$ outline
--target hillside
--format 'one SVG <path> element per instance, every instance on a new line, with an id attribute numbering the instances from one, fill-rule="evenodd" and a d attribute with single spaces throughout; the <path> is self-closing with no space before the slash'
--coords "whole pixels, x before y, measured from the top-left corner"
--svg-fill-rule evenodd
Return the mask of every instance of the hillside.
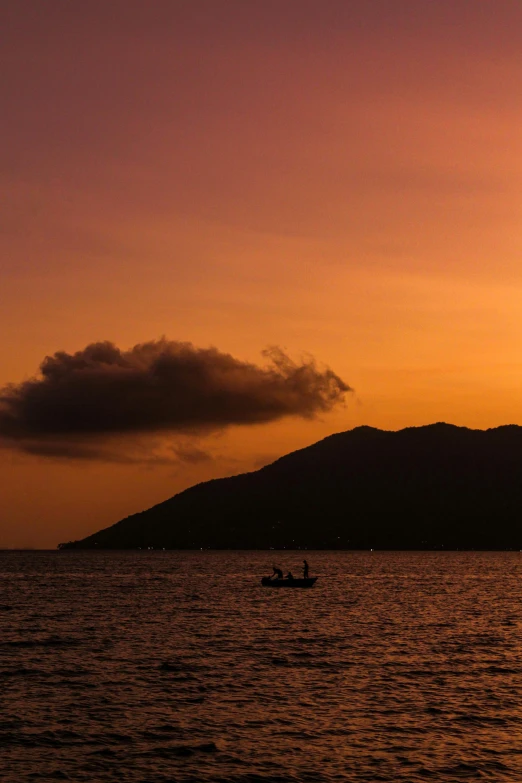
<path id="1" fill-rule="evenodd" d="M 198 484 L 145 511 L 133 515 L 82 540 L 59 545 L 64 549 L 170 548 L 174 549 L 227 548 L 392 549 L 522 549 L 522 427 L 512 425 L 481 431 L 440 423 L 394 432 L 362 427 L 328 437 L 306 448 L 287 455 L 258 471 Z"/>

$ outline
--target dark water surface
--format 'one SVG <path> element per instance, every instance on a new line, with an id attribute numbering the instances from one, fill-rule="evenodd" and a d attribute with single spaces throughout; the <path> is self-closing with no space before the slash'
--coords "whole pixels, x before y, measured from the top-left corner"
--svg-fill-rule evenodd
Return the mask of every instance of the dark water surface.
<path id="1" fill-rule="evenodd" d="M 299 574 L 301 553 L 46 552 L 0 553 L 0 778 L 1 782 L 42 780 L 159 782 L 222 781 L 237 783 L 288 781 L 448 781 L 467 780 L 522 781 L 522 655 L 521 624 L 522 554 L 515 553 L 307 553 L 313 574 L 321 576 L 313 590 L 271 590 L 260 587 L 259 578 L 270 571 L 273 560 Z"/>

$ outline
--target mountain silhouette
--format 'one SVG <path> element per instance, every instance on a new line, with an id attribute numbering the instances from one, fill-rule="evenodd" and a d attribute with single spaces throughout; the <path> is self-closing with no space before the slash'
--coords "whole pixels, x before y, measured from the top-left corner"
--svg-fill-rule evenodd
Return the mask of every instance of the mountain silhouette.
<path id="1" fill-rule="evenodd" d="M 147 510 L 128 517 L 84 539 L 58 545 L 64 549 L 122 549 L 137 548 L 196 549 L 298 549 L 522 549 L 522 427 L 509 425 L 483 431 L 440 423 L 392 432 L 364 426 L 330 436 L 308 447 L 289 454 L 254 472 L 200 483 Z"/>

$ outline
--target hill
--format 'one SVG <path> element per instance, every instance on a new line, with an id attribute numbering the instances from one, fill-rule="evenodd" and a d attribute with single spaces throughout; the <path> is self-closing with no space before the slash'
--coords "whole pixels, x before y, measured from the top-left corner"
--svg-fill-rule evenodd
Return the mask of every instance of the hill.
<path id="1" fill-rule="evenodd" d="M 336 434 L 305 448 L 287 455 L 258 471 L 198 484 L 145 511 L 133 515 L 82 540 L 58 545 L 65 549 L 121 549 L 138 548 L 197 549 L 201 548 L 232 549 L 304 548 L 313 549 L 522 549 L 522 427 L 510 425 L 482 431 L 440 423 L 393 432 L 363 427 Z"/>

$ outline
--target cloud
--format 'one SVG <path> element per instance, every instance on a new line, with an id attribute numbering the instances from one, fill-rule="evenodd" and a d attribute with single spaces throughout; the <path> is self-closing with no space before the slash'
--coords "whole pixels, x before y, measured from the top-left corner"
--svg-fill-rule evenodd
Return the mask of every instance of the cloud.
<path id="1" fill-rule="evenodd" d="M 161 339 L 140 344 L 125 352 L 109 342 L 94 343 L 73 354 L 59 352 L 45 358 L 41 364 L 39 376 L 18 384 L 11 384 L 0 390 L 0 441 L 2 445 L 33 454 L 58 458 L 100 459 L 124 462 L 135 460 L 125 453 L 124 440 L 147 435 L 171 434 L 195 436 L 221 430 L 233 425 L 251 425 L 274 421 L 287 416 L 310 418 L 327 411 L 343 401 L 350 387 L 329 368 L 319 368 L 313 358 L 296 363 L 277 347 L 262 352 L 269 363 L 263 366 L 241 361 L 215 348 L 200 349 L 189 343 Z M 174 459 L 195 463 L 207 459 L 206 452 L 185 444 L 173 450 Z M 106 445 L 116 440 L 118 444 L 115 451 Z"/>
<path id="2" fill-rule="evenodd" d="M 173 451 L 178 460 L 178 461 L 190 464 L 199 464 L 205 462 L 209 462 L 213 461 L 212 455 L 200 448 L 190 444 L 180 444 L 173 447 Z"/>

